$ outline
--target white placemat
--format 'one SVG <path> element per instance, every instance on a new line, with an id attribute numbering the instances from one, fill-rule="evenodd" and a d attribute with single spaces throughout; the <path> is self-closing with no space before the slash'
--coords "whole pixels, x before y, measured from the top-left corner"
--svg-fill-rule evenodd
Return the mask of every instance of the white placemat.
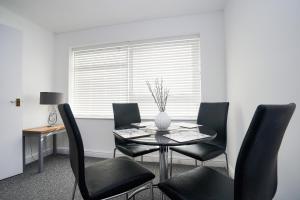
<path id="1" fill-rule="evenodd" d="M 151 135 L 150 134 L 142 130 L 138 129 L 136 129 L 132 128 L 132 129 L 114 130 L 113 131 L 113 132 L 124 138 L 136 138 L 143 137 Z"/>
<path id="2" fill-rule="evenodd" d="M 196 140 L 202 139 L 210 137 L 210 136 L 205 134 L 194 131 L 187 131 L 183 132 L 180 132 L 168 134 L 165 134 L 164 136 L 175 141 L 180 142 L 186 142 Z"/>

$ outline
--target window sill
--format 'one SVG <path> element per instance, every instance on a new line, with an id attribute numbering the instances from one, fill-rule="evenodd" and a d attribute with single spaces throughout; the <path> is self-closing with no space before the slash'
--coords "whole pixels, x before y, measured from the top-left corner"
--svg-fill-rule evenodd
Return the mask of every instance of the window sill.
<path id="1" fill-rule="evenodd" d="M 76 119 L 89 120 L 114 120 L 113 116 L 75 116 Z M 195 121 L 197 120 L 197 116 L 193 117 L 175 117 L 173 118 L 171 117 L 172 122 L 173 121 Z M 144 116 L 146 117 L 142 117 L 142 121 L 150 121 L 154 120 L 154 117 L 153 116 L 149 117 L 151 116 Z"/>

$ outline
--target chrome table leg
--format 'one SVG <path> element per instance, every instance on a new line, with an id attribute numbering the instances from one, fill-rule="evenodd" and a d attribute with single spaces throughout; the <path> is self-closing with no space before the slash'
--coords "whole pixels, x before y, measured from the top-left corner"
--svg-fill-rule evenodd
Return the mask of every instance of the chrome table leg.
<path id="1" fill-rule="evenodd" d="M 162 182 L 168 179 L 168 147 L 164 146 L 160 146 L 159 152 L 160 166 L 160 182 Z M 161 199 L 164 200 L 165 198 L 164 199 L 164 195 L 161 191 Z"/>

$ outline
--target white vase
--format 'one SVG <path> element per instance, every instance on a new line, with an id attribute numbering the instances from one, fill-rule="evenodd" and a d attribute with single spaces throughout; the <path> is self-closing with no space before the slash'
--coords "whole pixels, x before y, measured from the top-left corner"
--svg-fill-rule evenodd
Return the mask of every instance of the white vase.
<path id="1" fill-rule="evenodd" d="M 171 119 L 167 114 L 166 112 L 160 112 L 155 118 L 155 124 L 159 131 L 163 131 L 167 130 L 171 123 Z"/>

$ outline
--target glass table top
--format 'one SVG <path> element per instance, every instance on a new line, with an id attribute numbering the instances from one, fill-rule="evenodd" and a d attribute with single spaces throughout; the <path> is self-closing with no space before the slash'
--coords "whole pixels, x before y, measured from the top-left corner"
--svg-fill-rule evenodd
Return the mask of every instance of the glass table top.
<path id="1" fill-rule="evenodd" d="M 174 146 L 185 145 L 194 144 L 205 141 L 211 140 L 215 138 L 217 134 L 214 130 L 202 125 L 199 126 L 194 128 L 185 128 L 177 126 L 175 124 L 170 126 L 169 130 L 165 131 L 159 131 L 155 128 L 153 126 L 149 126 L 141 128 L 138 128 L 138 129 L 142 130 L 150 135 L 146 136 L 137 138 L 124 138 L 115 133 L 114 132 L 115 137 L 119 137 L 118 138 L 127 142 L 135 143 L 140 144 L 158 146 Z M 169 134 L 178 133 L 183 135 L 186 134 L 192 131 L 195 133 L 204 134 L 208 135 L 207 137 L 199 139 L 180 142 L 170 139 L 164 135 Z M 117 129 L 119 130 L 131 128 L 137 128 L 136 126 L 127 126 Z"/>

